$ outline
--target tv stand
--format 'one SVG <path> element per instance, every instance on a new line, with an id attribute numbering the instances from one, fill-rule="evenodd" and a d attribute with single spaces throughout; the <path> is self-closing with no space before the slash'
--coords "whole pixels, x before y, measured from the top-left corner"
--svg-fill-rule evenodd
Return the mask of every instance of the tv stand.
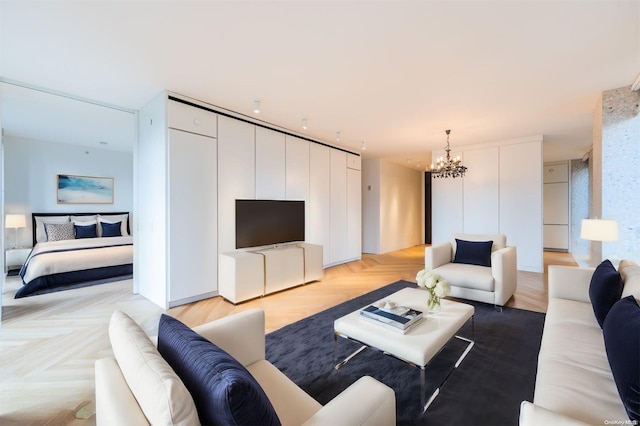
<path id="1" fill-rule="evenodd" d="M 322 246 L 305 243 L 294 244 L 277 246 L 270 248 L 259 249 L 255 251 L 237 251 L 220 254 L 219 265 L 219 294 L 234 304 L 313 281 L 323 279 L 323 259 Z"/>

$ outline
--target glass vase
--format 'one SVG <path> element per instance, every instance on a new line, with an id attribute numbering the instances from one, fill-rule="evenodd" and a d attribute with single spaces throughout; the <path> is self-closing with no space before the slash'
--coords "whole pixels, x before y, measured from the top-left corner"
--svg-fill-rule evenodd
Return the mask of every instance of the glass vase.
<path id="1" fill-rule="evenodd" d="M 440 312 L 441 308 L 440 298 L 434 295 L 432 295 L 429 299 L 427 305 L 428 305 L 429 313 L 435 315 L 436 315 Z"/>

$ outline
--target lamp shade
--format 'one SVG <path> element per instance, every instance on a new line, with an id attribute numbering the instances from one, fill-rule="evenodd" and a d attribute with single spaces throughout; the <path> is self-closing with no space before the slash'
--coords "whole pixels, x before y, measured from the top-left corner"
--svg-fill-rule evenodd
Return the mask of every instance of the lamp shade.
<path id="1" fill-rule="evenodd" d="M 612 219 L 582 219 L 581 232 L 580 238 L 593 241 L 618 241 L 618 232 L 617 221 Z"/>
<path id="2" fill-rule="evenodd" d="M 21 214 L 8 214 L 6 215 L 5 226 L 7 228 L 22 228 L 26 227 L 26 219 L 25 215 Z"/>

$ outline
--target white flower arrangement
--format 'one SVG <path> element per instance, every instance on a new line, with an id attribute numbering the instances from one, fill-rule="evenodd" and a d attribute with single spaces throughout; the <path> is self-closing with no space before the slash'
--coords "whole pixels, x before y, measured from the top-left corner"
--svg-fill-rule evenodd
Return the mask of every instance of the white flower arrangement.
<path id="1" fill-rule="evenodd" d="M 418 286 L 425 288 L 429 293 L 428 306 L 430 310 L 440 306 L 440 299 L 447 296 L 450 292 L 451 289 L 449 283 L 438 275 L 430 271 L 424 269 L 417 272 L 416 279 Z"/>

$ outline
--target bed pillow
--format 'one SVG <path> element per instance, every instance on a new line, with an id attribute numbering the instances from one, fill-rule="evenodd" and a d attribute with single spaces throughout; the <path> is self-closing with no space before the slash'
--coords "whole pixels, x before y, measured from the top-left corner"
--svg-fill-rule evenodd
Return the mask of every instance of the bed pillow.
<path id="1" fill-rule="evenodd" d="M 75 235 L 74 224 L 70 222 L 61 224 L 49 223 L 44 223 L 47 239 L 46 241 L 53 241 L 70 240 L 75 239 Z"/>
<path id="2" fill-rule="evenodd" d="M 121 311 L 114 311 L 109 324 L 109 337 L 116 360 L 128 385 L 150 424 L 157 425 L 199 425 L 198 415 L 192 398 L 184 384 L 160 354 L 146 334 L 135 321 Z"/>
<path id="3" fill-rule="evenodd" d="M 640 308 L 634 297 L 630 295 L 616 302 L 611 308 L 604 322 L 603 333 L 607 357 L 620 397 L 630 419 L 634 421 L 640 421 Z"/>
<path id="4" fill-rule="evenodd" d="M 94 220 L 94 223 L 88 222 L 87 223 L 81 222 L 74 222 L 75 234 L 75 239 L 90 238 L 97 238 L 97 229 L 96 231 L 97 226 Z"/>
<path id="5" fill-rule="evenodd" d="M 193 397 L 202 424 L 231 425 L 279 425 L 280 421 L 271 403 L 263 390 L 247 369 L 228 353 L 186 326 L 175 318 L 162 314 L 160 319 L 158 335 L 158 349 L 161 354 L 182 380 Z"/>
<path id="6" fill-rule="evenodd" d="M 97 214 L 93 214 L 91 215 L 71 215 L 70 217 L 70 221 L 75 222 L 92 222 L 92 221 L 97 223 Z"/>
<path id="7" fill-rule="evenodd" d="M 129 218 L 129 214 L 113 215 L 104 215 L 98 214 L 98 222 L 112 223 L 121 222 L 121 236 L 128 236 L 129 234 L 127 228 Z M 100 232 L 100 226 L 98 232 L 100 237 L 101 236 Z"/>
<path id="8" fill-rule="evenodd" d="M 611 308 L 621 297 L 623 289 L 623 284 L 620 273 L 614 267 L 608 258 L 600 264 L 595 270 L 592 276 L 589 288 L 589 295 L 595 316 L 602 329 L 606 316 Z"/>
<path id="9" fill-rule="evenodd" d="M 470 241 L 455 239 L 456 243 L 456 251 L 453 263 L 459 263 L 476 265 L 490 267 L 491 265 L 491 252 L 493 241 Z"/>
<path id="10" fill-rule="evenodd" d="M 61 224 L 69 222 L 69 215 L 62 215 L 60 216 L 35 216 L 36 230 L 35 228 L 36 242 L 47 242 L 47 236 L 44 224 L 49 223 Z"/>
<path id="11" fill-rule="evenodd" d="M 101 232 L 102 237 L 115 237 L 122 236 L 121 229 L 121 222 L 112 223 L 104 222 L 100 222 Z"/>

